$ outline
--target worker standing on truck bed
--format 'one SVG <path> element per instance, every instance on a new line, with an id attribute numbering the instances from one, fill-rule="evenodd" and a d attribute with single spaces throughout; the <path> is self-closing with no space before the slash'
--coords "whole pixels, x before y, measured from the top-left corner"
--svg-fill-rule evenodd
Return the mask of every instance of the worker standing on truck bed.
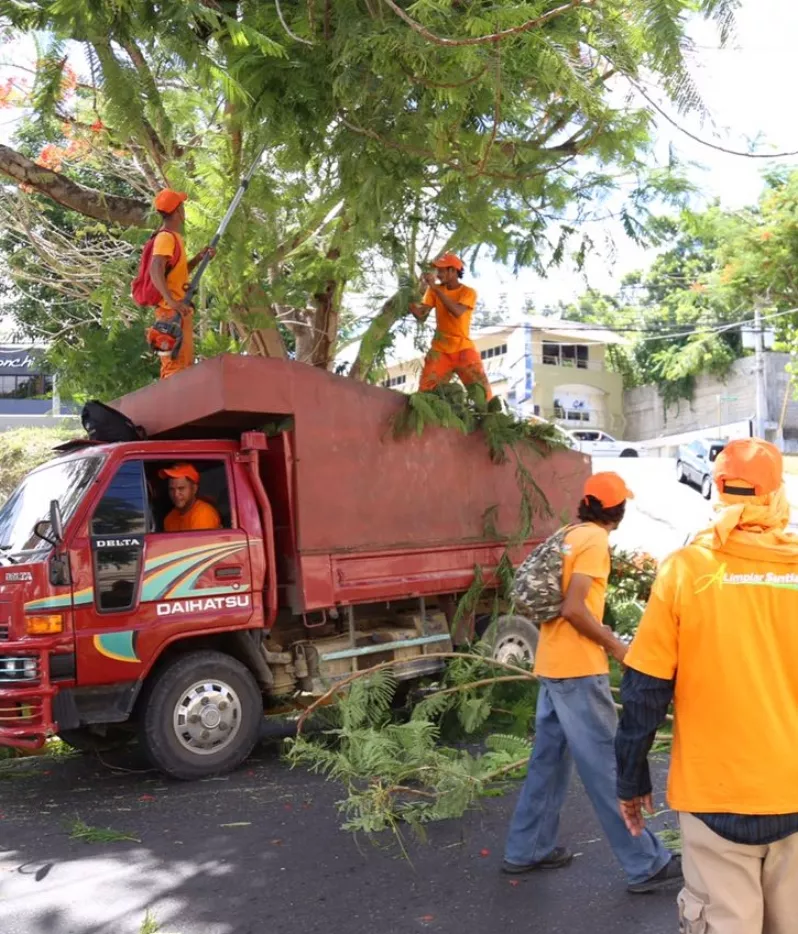
<path id="1" fill-rule="evenodd" d="M 445 253 L 433 263 L 438 273 L 427 273 L 422 277 L 427 289 L 421 304 L 410 304 L 410 310 L 418 320 L 423 321 L 434 308 L 436 316 L 436 328 L 431 347 L 426 357 L 418 390 L 428 393 L 457 375 L 465 387 L 476 384 L 483 386 L 487 400 L 492 398 L 492 392 L 482 364 L 480 354 L 470 337 L 471 318 L 477 299 L 476 290 L 461 283 L 464 270 L 462 259 L 451 253 Z"/>
<path id="2" fill-rule="evenodd" d="M 199 474 L 193 465 L 186 463 L 179 463 L 160 471 L 161 479 L 168 479 L 169 487 L 169 495 L 174 507 L 164 519 L 164 532 L 177 532 L 221 529 L 222 525 L 219 514 L 213 506 L 198 498 Z"/>
<path id="3" fill-rule="evenodd" d="M 189 261 L 186 256 L 183 234 L 185 221 L 184 203 L 188 197 L 185 193 L 164 188 L 155 198 L 154 206 L 162 218 L 162 228 L 157 234 L 153 245 L 150 277 L 163 298 L 155 312 L 156 320 L 164 321 L 173 319 L 176 314 L 180 316 L 182 328 L 182 344 L 175 359 L 168 355 L 161 357 L 160 379 L 166 379 L 194 364 L 193 322 L 195 313 L 192 306 L 182 301 L 188 287 L 189 274 L 208 252 L 212 255 L 216 252 L 207 246 Z M 172 262 L 176 255 L 176 262 Z"/>
<path id="4" fill-rule="evenodd" d="M 791 516 L 783 480 L 783 457 L 775 446 L 756 438 L 734 440 L 718 455 L 713 472 L 721 510 L 717 521 L 661 564 L 643 618 L 629 652 L 622 690 L 623 710 L 616 743 L 620 806 L 632 834 L 645 833 L 643 810 L 651 810 L 651 782 L 646 758 L 671 701 L 674 705 L 675 731 L 668 783 L 668 805 L 679 813 L 686 885 L 679 897 L 681 930 L 688 934 L 788 934 L 798 930 L 798 591 L 798 537 L 786 531 Z"/>
<path id="5" fill-rule="evenodd" d="M 562 603 L 560 616 L 542 624 L 534 669 L 540 683 L 536 714 L 535 738 L 528 773 L 513 815 L 506 845 L 503 871 L 512 874 L 567 866 L 574 856 L 557 842 L 560 812 L 564 803 L 574 763 L 613 852 L 626 873 L 629 893 L 646 893 L 681 880 L 681 864 L 650 830 L 635 838 L 629 832 L 619 811 L 616 794 L 616 768 L 613 744 L 618 720 L 610 687 L 608 653 L 622 663 L 628 647 L 602 622 L 607 584 L 610 571 L 609 533 L 617 528 L 625 515 L 626 500 L 633 497 L 618 473 L 597 473 L 587 479 L 578 509 L 579 524 L 565 533 L 562 545 Z"/>

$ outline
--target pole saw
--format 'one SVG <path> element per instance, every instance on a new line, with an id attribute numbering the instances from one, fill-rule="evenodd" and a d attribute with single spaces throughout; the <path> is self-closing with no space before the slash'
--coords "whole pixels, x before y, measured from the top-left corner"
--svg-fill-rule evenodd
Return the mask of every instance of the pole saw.
<path id="1" fill-rule="evenodd" d="M 199 286 L 201 278 L 211 259 L 210 251 L 215 249 L 225 232 L 236 210 L 248 188 L 252 177 L 260 163 L 263 150 L 260 150 L 240 184 L 205 253 L 193 274 L 186 292 L 181 301 L 185 304 L 190 304 Z M 178 357 L 183 341 L 182 315 L 178 312 L 171 319 L 155 322 L 147 332 L 147 341 L 153 351 L 160 357 L 169 357 L 173 360 Z"/>

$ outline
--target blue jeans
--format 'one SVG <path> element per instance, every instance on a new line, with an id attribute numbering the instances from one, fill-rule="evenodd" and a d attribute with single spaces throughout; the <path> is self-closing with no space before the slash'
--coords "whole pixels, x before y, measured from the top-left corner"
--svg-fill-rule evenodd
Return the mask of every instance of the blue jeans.
<path id="1" fill-rule="evenodd" d="M 657 837 L 647 829 L 637 839 L 629 833 L 620 815 L 616 790 L 616 765 L 614 747 L 617 717 L 607 675 L 562 679 L 541 678 L 536 715 L 536 734 L 527 776 L 514 812 L 505 849 L 505 859 L 512 864 L 525 865 L 545 859 L 557 845 L 560 814 L 567 792 L 574 763 L 610 845 L 631 883 L 642 882 L 659 872 L 672 857 Z"/>

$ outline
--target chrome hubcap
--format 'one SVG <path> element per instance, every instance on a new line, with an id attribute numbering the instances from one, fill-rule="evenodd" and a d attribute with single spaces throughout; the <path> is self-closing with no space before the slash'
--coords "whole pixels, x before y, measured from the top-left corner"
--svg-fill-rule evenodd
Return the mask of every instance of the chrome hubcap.
<path id="1" fill-rule="evenodd" d="M 205 755 L 218 752 L 230 744 L 240 730 L 242 713 L 240 701 L 235 691 L 226 683 L 216 680 L 197 681 L 179 699 L 174 709 L 173 724 L 175 734 L 183 747 L 194 754 Z"/>
<path id="2" fill-rule="evenodd" d="M 511 663 L 513 659 L 531 663 L 534 659 L 534 651 L 531 645 L 524 639 L 516 635 L 509 635 L 504 637 L 496 644 L 493 655 L 496 660 L 506 663 Z"/>

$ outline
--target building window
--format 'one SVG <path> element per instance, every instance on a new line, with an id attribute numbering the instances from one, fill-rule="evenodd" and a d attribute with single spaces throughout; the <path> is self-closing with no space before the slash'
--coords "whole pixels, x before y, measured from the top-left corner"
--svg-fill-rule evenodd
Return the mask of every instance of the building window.
<path id="1" fill-rule="evenodd" d="M 0 375 L 0 399 L 25 399 L 41 397 L 48 397 L 52 395 L 53 384 L 52 377 L 38 374 L 33 374 L 24 376 Z"/>
<path id="2" fill-rule="evenodd" d="M 481 359 L 485 360 L 501 356 L 507 354 L 508 347 L 506 343 L 499 345 L 480 351 Z"/>
<path id="3" fill-rule="evenodd" d="M 544 365 L 567 366 L 584 369 L 588 369 L 589 349 L 588 345 L 576 344 L 563 344 L 544 342 L 542 349 L 542 361 Z"/>
<path id="4" fill-rule="evenodd" d="M 396 388 L 405 385 L 407 380 L 406 374 L 394 377 L 382 381 L 382 386 L 385 388 Z"/>

